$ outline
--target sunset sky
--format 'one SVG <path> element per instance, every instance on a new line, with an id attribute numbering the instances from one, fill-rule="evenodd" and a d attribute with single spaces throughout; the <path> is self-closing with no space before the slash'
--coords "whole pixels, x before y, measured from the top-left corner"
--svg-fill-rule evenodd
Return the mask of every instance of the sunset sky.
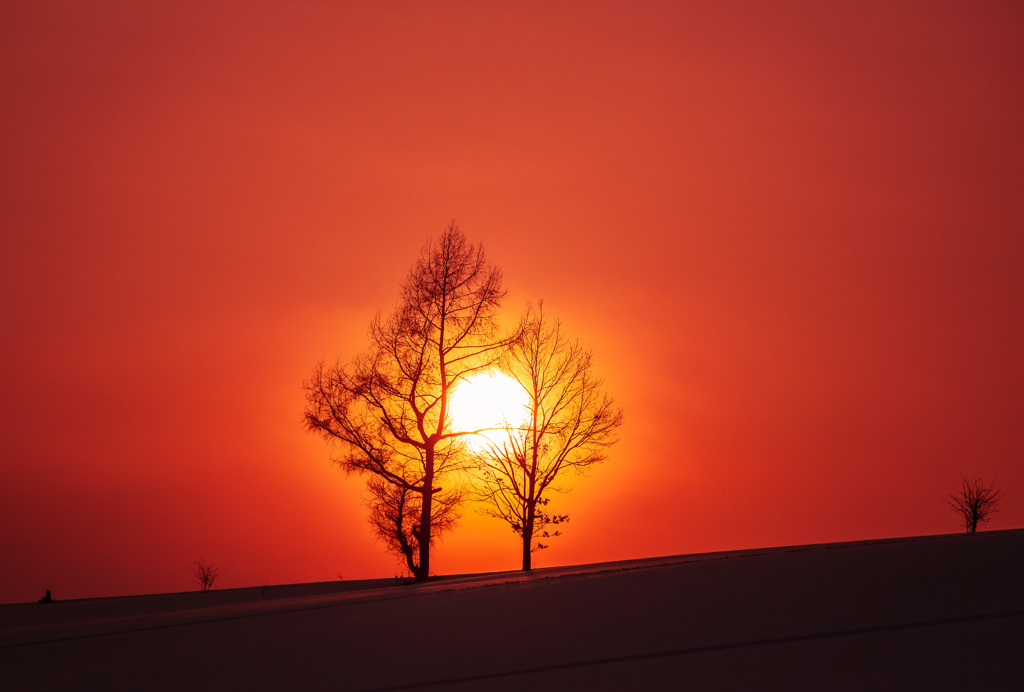
<path id="1" fill-rule="evenodd" d="M 534 561 L 539 566 L 776 545 L 955 532 L 959 521 L 941 499 L 965 474 L 996 481 L 1006 500 L 986 529 L 1024 527 L 1024 5 L 1018 2 L 562 2 L 44 2 L 0 6 L 0 209 L 3 215 L 0 452 L 0 602 L 126 594 L 194 589 L 189 563 L 202 557 L 223 567 L 219 587 L 393 576 L 400 566 L 370 535 L 362 480 L 332 467 L 325 443 L 303 430 L 303 384 L 320 358 L 347 360 L 365 348 L 369 319 L 397 303 L 399 286 L 423 244 L 454 220 L 504 271 L 509 321 L 537 300 L 587 347 L 627 420 L 609 460 L 551 503 L 572 522 Z M 517 538 L 508 527 L 469 510 L 430 563 L 438 574 L 517 568 Z"/>

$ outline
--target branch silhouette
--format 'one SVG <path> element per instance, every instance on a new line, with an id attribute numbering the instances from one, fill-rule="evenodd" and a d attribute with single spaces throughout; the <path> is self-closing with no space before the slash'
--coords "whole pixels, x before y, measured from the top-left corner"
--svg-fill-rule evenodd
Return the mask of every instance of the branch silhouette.
<path id="1" fill-rule="evenodd" d="M 1003 496 L 1001 491 L 994 488 L 994 483 L 987 485 L 980 479 L 969 480 L 966 476 L 961 475 L 961 487 L 959 491 L 947 495 L 944 500 L 960 517 L 963 527 L 967 533 L 975 533 L 979 524 L 989 521 L 992 514 L 998 511 L 998 505 Z"/>
<path id="2" fill-rule="evenodd" d="M 213 589 L 216 581 L 220 574 L 220 567 L 207 563 L 202 557 L 197 561 L 193 562 L 192 569 L 195 581 L 200 585 L 201 591 L 205 592 Z"/>

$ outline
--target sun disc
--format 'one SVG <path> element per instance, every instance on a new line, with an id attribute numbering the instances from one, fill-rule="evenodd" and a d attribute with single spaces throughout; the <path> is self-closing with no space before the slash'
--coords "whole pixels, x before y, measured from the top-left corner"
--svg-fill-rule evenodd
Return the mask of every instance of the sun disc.
<path id="1" fill-rule="evenodd" d="M 479 435 L 466 436 L 467 444 L 478 452 L 491 443 L 499 444 L 506 435 L 505 429 L 521 426 L 528 419 L 528 396 L 519 383 L 513 378 L 499 371 L 483 371 L 474 374 L 456 386 L 451 397 L 449 408 L 454 431 L 481 431 Z"/>

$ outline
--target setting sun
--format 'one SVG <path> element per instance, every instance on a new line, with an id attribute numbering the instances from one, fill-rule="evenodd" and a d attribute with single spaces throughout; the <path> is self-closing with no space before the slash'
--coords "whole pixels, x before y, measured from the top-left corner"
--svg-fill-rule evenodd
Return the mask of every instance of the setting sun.
<path id="1" fill-rule="evenodd" d="M 501 428 L 521 425 L 528 417 L 528 395 L 514 378 L 498 371 L 484 371 L 475 374 L 457 385 L 452 395 L 449 407 L 454 429 L 468 431 L 489 429 L 477 436 L 469 436 L 468 445 L 478 451 L 486 446 L 487 441 L 498 442 L 505 436 Z"/>

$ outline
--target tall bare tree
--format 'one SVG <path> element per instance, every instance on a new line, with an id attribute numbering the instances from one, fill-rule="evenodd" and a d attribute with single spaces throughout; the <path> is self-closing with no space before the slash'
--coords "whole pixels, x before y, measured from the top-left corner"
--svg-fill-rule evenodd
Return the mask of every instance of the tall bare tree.
<path id="1" fill-rule="evenodd" d="M 978 524 L 988 521 L 992 513 L 998 511 L 998 504 L 1002 497 L 1002 492 L 994 488 L 994 483 L 986 486 L 981 479 L 968 480 L 966 476 L 961 475 L 961 489 L 957 492 L 949 494 L 944 500 L 958 514 L 967 533 L 972 533 L 976 532 Z"/>
<path id="2" fill-rule="evenodd" d="M 568 515 L 549 514 L 550 491 L 564 490 L 561 483 L 569 471 L 578 472 L 605 459 L 609 447 L 617 441 L 616 433 L 623 420 L 623 413 L 602 390 L 604 383 L 593 374 L 591 353 L 566 336 L 559 321 L 546 321 L 542 302 L 535 319 L 529 317 L 523 339 L 513 346 L 503 364 L 527 392 L 529 417 L 522 427 L 510 428 L 500 441 L 487 443 L 488 452 L 481 455 L 478 473 L 487 513 L 506 521 L 522 539 L 522 570 L 532 569 L 532 552 L 549 547 L 538 540 L 559 535 L 558 525 L 568 521 Z"/>
<path id="3" fill-rule="evenodd" d="M 429 577 L 430 548 L 438 534 L 453 527 L 461 495 L 452 476 L 466 465 L 466 456 L 457 438 L 467 433 L 451 430 L 448 412 L 449 398 L 454 387 L 470 373 L 493 366 L 522 332 L 499 337 L 496 314 L 504 294 L 501 271 L 486 260 L 482 246 L 470 244 L 453 222 L 436 242 L 428 242 L 401 287 L 401 300 L 394 312 L 385 318 L 379 312 L 370 325 L 370 349 L 347 364 L 319 364 L 305 386 L 307 397 L 305 425 L 341 451 L 335 460 L 345 471 L 369 475 L 373 506 L 371 524 L 389 549 L 400 555 L 418 582 Z"/>

